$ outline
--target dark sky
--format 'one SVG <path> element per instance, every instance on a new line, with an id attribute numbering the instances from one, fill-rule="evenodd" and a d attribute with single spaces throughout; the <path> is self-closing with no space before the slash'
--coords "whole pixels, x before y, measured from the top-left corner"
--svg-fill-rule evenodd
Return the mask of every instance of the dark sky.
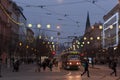
<path id="1" fill-rule="evenodd" d="M 12 0 L 14 1 L 25 10 L 23 12 L 26 17 L 28 21 L 28 23 L 32 23 L 34 26 L 34 28 L 36 24 L 41 24 L 42 26 L 42 28 L 46 28 L 46 25 L 49 24 L 51 25 L 51 29 L 54 30 L 59 30 L 55 27 L 59 25 L 60 27 L 59 31 L 61 32 L 61 37 L 74 36 L 82 36 L 84 33 L 84 31 L 86 23 L 87 12 L 89 12 L 91 25 L 92 25 L 96 22 L 103 22 L 103 16 L 115 6 L 118 2 L 118 0 Z M 56 33 L 54 32 L 49 32 L 51 36 L 56 36 Z"/>

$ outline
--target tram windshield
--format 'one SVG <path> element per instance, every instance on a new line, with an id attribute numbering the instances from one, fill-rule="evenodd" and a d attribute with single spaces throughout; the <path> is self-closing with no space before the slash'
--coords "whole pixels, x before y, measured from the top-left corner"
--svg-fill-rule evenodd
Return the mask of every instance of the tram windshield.
<path id="1" fill-rule="evenodd" d="M 68 58 L 68 60 L 79 60 L 80 59 L 79 55 L 69 55 Z"/>

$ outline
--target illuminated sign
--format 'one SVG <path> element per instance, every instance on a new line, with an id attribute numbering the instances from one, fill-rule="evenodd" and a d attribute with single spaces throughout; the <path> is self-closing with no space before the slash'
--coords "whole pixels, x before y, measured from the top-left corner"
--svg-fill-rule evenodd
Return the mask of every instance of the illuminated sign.
<path id="1" fill-rule="evenodd" d="M 118 30 L 118 24 L 119 16 L 118 12 L 116 13 L 106 21 L 105 22 L 103 25 L 103 34 L 102 32 L 103 36 L 103 48 L 113 47 L 118 45 L 118 32 L 119 28 Z"/>

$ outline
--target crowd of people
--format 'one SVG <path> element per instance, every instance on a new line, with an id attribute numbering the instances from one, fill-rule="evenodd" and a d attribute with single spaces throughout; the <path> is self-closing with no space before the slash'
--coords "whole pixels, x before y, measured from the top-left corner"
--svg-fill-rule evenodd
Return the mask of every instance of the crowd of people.
<path id="1" fill-rule="evenodd" d="M 55 59 L 45 58 L 42 62 L 39 60 L 37 60 L 36 64 L 37 62 L 37 69 L 34 71 L 39 72 L 40 72 L 41 67 L 44 71 L 45 71 L 47 67 L 50 69 L 51 72 L 54 64 L 57 68 L 58 64 L 58 61 Z"/>

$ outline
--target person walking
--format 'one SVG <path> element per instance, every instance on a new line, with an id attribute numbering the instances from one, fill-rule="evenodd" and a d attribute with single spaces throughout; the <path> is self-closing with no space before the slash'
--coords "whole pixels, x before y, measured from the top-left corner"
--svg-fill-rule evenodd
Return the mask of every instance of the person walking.
<path id="1" fill-rule="evenodd" d="M 117 75 L 117 71 L 116 70 L 117 66 L 117 62 L 118 61 L 114 60 L 113 61 L 111 64 L 111 69 L 114 71 L 109 74 L 111 75 L 115 74 L 116 77 Z"/>
<path id="2" fill-rule="evenodd" d="M 39 60 L 37 60 L 37 68 L 35 72 L 40 72 L 41 70 L 41 61 Z"/>
<path id="3" fill-rule="evenodd" d="M 49 68 L 51 72 L 53 67 L 52 59 L 49 63 Z"/>
<path id="4" fill-rule="evenodd" d="M 18 59 L 16 59 L 13 64 L 13 73 L 14 71 L 17 72 L 19 71 L 20 61 Z"/>
<path id="5" fill-rule="evenodd" d="M 42 63 L 43 70 L 45 71 L 47 66 L 46 61 L 45 59 Z"/>
<path id="6" fill-rule="evenodd" d="M 87 76 L 90 77 L 89 74 L 89 68 L 88 70 L 89 67 L 88 60 L 85 60 L 84 64 L 83 62 L 84 72 L 80 75 L 83 76 L 87 71 Z"/>
<path id="7" fill-rule="evenodd" d="M 93 69 L 94 67 L 94 59 L 93 57 L 91 61 L 92 67 Z"/>

